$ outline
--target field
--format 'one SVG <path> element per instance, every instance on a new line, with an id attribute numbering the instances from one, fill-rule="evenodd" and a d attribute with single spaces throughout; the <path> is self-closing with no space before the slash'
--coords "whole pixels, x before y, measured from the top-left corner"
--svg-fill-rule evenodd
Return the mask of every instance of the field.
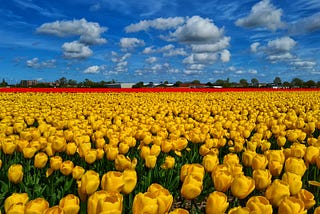
<path id="1" fill-rule="evenodd" d="M 1 88 L 0 98 L 0 211 L 4 213 L 182 213 L 320 213 L 320 91 L 316 89 L 178 89 L 174 88 L 142 89 L 79 89 L 73 88 L 63 89 Z"/>

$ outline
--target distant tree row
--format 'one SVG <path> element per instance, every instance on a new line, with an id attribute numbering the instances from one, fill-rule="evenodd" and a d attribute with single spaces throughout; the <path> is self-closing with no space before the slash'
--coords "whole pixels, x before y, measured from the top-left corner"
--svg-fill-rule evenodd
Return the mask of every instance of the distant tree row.
<path id="1" fill-rule="evenodd" d="M 280 77 L 276 77 L 272 82 L 266 83 L 262 83 L 256 78 L 252 78 L 249 83 L 247 79 L 240 79 L 239 82 L 231 82 L 229 78 L 225 79 L 218 79 L 214 82 L 201 83 L 199 80 L 194 80 L 190 82 L 185 82 L 177 81 L 173 84 L 169 84 L 169 81 L 160 82 L 160 84 L 154 84 L 153 82 L 145 83 L 141 81 L 136 83 L 133 87 L 135 88 L 152 87 L 180 87 L 186 85 L 190 85 L 202 87 L 221 87 L 225 88 L 232 87 L 244 87 L 242 88 L 251 87 L 268 87 L 291 88 L 320 88 L 320 81 L 315 82 L 314 80 L 303 81 L 302 79 L 298 78 L 292 78 L 291 82 L 285 81 L 283 82 Z M 71 79 L 67 79 L 66 77 L 62 77 L 54 82 L 40 82 L 33 80 L 31 84 L 22 84 L 23 80 L 18 84 L 14 85 L 10 85 L 3 79 L 0 83 L 0 87 L 14 86 L 15 87 L 75 87 L 96 88 L 117 87 L 116 80 L 106 81 L 100 81 L 96 82 L 89 79 L 84 80 L 79 82 L 75 80 Z"/>

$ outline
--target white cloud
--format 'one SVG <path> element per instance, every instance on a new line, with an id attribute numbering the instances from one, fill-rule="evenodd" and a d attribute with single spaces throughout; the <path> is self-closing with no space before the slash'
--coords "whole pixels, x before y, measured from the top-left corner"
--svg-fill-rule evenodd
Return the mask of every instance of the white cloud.
<path id="1" fill-rule="evenodd" d="M 157 61 L 157 58 L 155 57 L 150 57 L 145 60 L 145 61 L 150 64 L 151 64 Z"/>
<path id="2" fill-rule="evenodd" d="M 45 23 L 38 27 L 36 31 L 38 33 L 47 34 L 62 37 L 80 36 L 79 41 L 80 42 L 87 45 L 102 44 L 106 43 L 106 39 L 102 38 L 101 39 L 101 34 L 105 32 L 108 29 L 105 27 L 101 27 L 98 23 L 94 22 L 88 22 L 86 19 L 82 18 L 84 19 L 76 20 L 77 19 L 70 21 L 57 21 L 49 23 Z"/>
<path id="3" fill-rule="evenodd" d="M 190 67 L 189 65 L 187 70 L 201 70 L 205 68 L 205 65 L 203 64 L 191 64 Z"/>
<path id="4" fill-rule="evenodd" d="M 84 44 L 77 42 L 79 41 L 74 41 L 72 42 L 63 44 L 62 48 L 64 52 L 64 56 L 65 58 L 76 59 L 83 59 L 87 58 L 92 55 L 92 51 L 89 47 Z"/>
<path id="5" fill-rule="evenodd" d="M 229 46 L 229 43 L 231 38 L 229 37 L 223 37 L 222 39 L 217 42 L 213 44 L 195 44 L 191 45 L 192 51 L 195 52 L 199 53 L 204 52 L 216 52 L 224 49 Z"/>
<path id="6" fill-rule="evenodd" d="M 198 70 L 189 70 L 187 69 L 182 72 L 186 75 L 198 75 L 202 73 L 202 71 Z"/>
<path id="7" fill-rule="evenodd" d="M 260 27 L 269 29 L 273 31 L 284 27 L 284 23 L 281 21 L 282 11 L 281 9 L 278 9 L 274 7 L 270 1 L 271 0 L 263 0 L 255 4 L 251 9 L 250 14 L 246 17 L 238 19 L 235 23 L 238 26 L 250 28 L 256 28 Z"/>
<path id="8" fill-rule="evenodd" d="M 311 69 L 316 68 L 314 67 L 318 64 L 316 62 L 312 61 L 297 59 L 297 60 L 292 62 L 291 64 L 296 68 L 303 69 Z"/>
<path id="9" fill-rule="evenodd" d="M 171 44 L 169 44 L 167 45 L 156 49 L 154 46 L 147 47 L 144 49 L 142 53 L 145 54 L 159 53 L 163 53 L 164 58 L 165 57 L 178 56 L 185 56 L 187 55 L 186 51 L 182 48 L 175 48 L 175 46 Z"/>
<path id="10" fill-rule="evenodd" d="M 97 66 L 99 65 L 94 65 L 92 66 L 91 66 L 87 68 L 83 71 L 83 73 L 88 74 L 95 74 L 99 73 L 107 68 L 106 67 L 105 65 Z"/>
<path id="11" fill-rule="evenodd" d="M 224 50 L 220 53 L 220 57 L 222 62 L 229 62 L 230 61 L 231 53 L 227 50 L 226 49 Z"/>
<path id="12" fill-rule="evenodd" d="M 253 74 L 257 74 L 259 72 L 255 69 L 250 69 L 249 68 L 248 73 Z"/>
<path id="13" fill-rule="evenodd" d="M 121 38 L 120 41 L 120 47 L 124 50 L 132 49 L 136 47 L 142 46 L 146 45 L 145 44 L 143 40 L 140 40 L 136 38 Z"/>
<path id="14" fill-rule="evenodd" d="M 320 12 L 317 13 L 305 18 L 303 18 L 295 22 L 290 24 L 288 28 L 289 28 L 289 32 L 293 34 L 303 34 L 318 31 L 320 30 Z"/>
<path id="15" fill-rule="evenodd" d="M 130 53 L 127 53 L 123 55 L 119 55 L 119 54 L 113 51 L 111 52 L 112 56 L 111 61 L 115 63 L 115 65 L 112 70 L 107 73 L 112 74 L 117 74 L 125 72 L 129 71 L 128 70 L 128 63 L 127 59 L 132 56 L 131 55 Z"/>
<path id="16" fill-rule="evenodd" d="M 261 44 L 259 42 L 255 42 L 251 44 L 250 47 L 251 52 L 255 53 L 256 51 L 257 53 L 258 46 Z"/>
<path id="17" fill-rule="evenodd" d="M 188 64 L 213 64 L 217 59 L 217 54 L 215 53 L 194 53 L 190 55 L 183 60 L 183 63 Z"/>
<path id="18" fill-rule="evenodd" d="M 285 53 L 283 53 L 271 55 L 270 55 L 266 58 L 274 63 L 277 61 L 281 61 L 293 59 L 294 57 L 291 53 L 287 52 Z"/>
<path id="19" fill-rule="evenodd" d="M 165 30 L 175 28 L 185 22 L 185 19 L 182 17 L 174 17 L 172 18 L 159 18 L 152 20 L 143 20 L 136 24 L 132 24 L 126 27 L 125 28 L 126 33 L 129 33 L 141 31 L 146 31 L 150 29 L 148 28 L 154 28 L 160 30 Z"/>
<path id="20" fill-rule="evenodd" d="M 150 54 L 156 52 L 156 49 L 154 49 L 154 46 L 149 46 L 151 47 L 146 47 L 143 51 L 142 53 L 145 54 Z"/>
<path id="21" fill-rule="evenodd" d="M 274 52 L 289 52 L 296 44 L 296 42 L 292 39 L 289 37 L 284 37 L 269 41 L 267 45 L 269 51 Z"/>
<path id="22" fill-rule="evenodd" d="M 40 62 L 42 61 L 38 60 L 40 59 L 36 57 L 30 60 L 27 60 L 26 63 L 27 67 L 38 69 L 48 68 L 52 68 L 56 67 L 56 60 L 52 59 Z"/>
<path id="23" fill-rule="evenodd" d="M 213 22 L 211 19 L 205 19 L 199 16 L 194 16 L 192 17 L 187 19 L 186 23 L 183 25 L 177 28 L 176 31 L 170 34 L 169 40 L 178 41 L 178 42 L 191 44 L 212 43 L 218 42 L 223 35 L 223 29 L 219 29 Z"/>
<path id="24" fill-rule="evenodd" d="M 163 56 L 167 57 L 176 56 L 185 56 L 187 55 L 186 51 L 182 48 L 177 48 L 179 49 L 172 49 L 167 52 L 165 52 L 164 51 Z"/>

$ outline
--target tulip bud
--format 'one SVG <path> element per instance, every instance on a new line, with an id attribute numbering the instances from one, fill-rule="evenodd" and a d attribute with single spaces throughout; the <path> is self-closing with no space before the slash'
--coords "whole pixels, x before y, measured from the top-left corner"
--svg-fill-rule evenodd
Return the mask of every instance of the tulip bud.
<path id="1" fill-rule="evenodd" d="M 202 191 L 203 187 L 203 181 L 196 176 L 195 176 L 192 174 L 188 175 L 187 175 L 184 180 L 181 189 L 181 195 L 185 198 L 189 200 L 193 199 L 200 195 Z"/>
<path id="2" fill-rule="evenodd" d="M 36 198 L 36 199 L 29 201 L 26 205 L 25 210 L 25 214 L 42 214 L 48 207 L 49 209 L 49 205 L 48 201 L 43 198 Z"/>
<path id="3" fill-rule="evenodd" d="M 122 192 L 125 194 L 130 194 L 134 189 L 137 183 L 137 174 L 135 170 L 133 169 L 125 169 L 122 174 L 123 179 L 124 183 L 124 185 L 121 191 Z"/>
<path id="4" fill-rule="evenodd" d="M 96 172 L 92 170 L 89 170 L 85 172 L 85 174 L 81 177 L 81 181 L 78 184 L 78 192 L 80 197 L 82 201 L 85 201 L 87 195 L 90 195 L 95 192 L 98 188 L 100 183 L 99 174 Z"/>
<path id="5" fill-rule="evenodd" d="M 62 158 L 59 156 L 53 156 L 55 157 L 51 157 L 50 160 L 50 168 L 55 171 L 60 169 L 60 167 L 62 163 Z"/>
<path id="6" fill-rule="evenodd" d="M 132 164 L 132 163 L 129 157 L 124 156 L 123 154 L 120 154 L 116 156 L 115 162 L 115 166 L 116 170 L 121 171 L 126 170 L 124 169 L 129 169 L 133 167 Z"/>
<path id="7" fill-rule="evenodd" d="M 59 206 L 57 205 L 50 208 L 48 208 L 42 213 L 45 214 L 64 214 L 64 212 L 62 208 Z"/>
<path id="8" fill-rule="evenodd" d="M 48 158 L 47 154 L 43 152 L 40 152 L 36 154 L 34 158 L 34 164 L 35 168 L 36 168 L 40 169 L 45 167 L 48 160 Z"/>
<path id="9" fill-rule="evenodd" d="M 120 214 L 122 213 L 123 205 L 123 195 L 118 192 L 107 191 L 107 196 L 102 198 L 103 199 L 98 200 L 97 208 L 96 213 L 107 214 Z"/>
<path id="10" fill-rule="evenodd" d="M 292 195 L 296 195 L 300 190 L 302 187 L 302 183 L 301 176 L 294 173 L 289 172 L 285 172 L 282 176 L 282 180 L 288 183 L 289 185 L 290 194 Z"/>
<path id="11" fill-rule="evenodd" d="M 33 158 L 37 150 L 34 146 L 33 148 L 30 144 L 24 148 L 23 149 L 23 154 L 24 158 L 29 159 Z"/>
<path id="12" fill-rule="evenodd" d="M 26 193 L 12 193 L 12 195 L 6 198 L 4 202 L 4 209 L 5 213 L 8 213 L 10 208 L 14 205 L 17 204 L 23 205 L 23 209 L 24 208 L 29 199 L 28 194 Z"/>
<path id="13" fill-rule="evenodd" d="M 70 156 L 74 155 L 76 152 L 78 147 L 77 147 L 76 143 L 73 142 L 69 142 L 66 146 L 66 154 Z"/>
<path id="14" fill-rule="evenodd" d="M 157 157 L 153 155 L 148 155 L 147 157 L 146 155 L 145 162 L 145 166 L 148 168 L 153 169 L 155 166 L 157 161 Z"/>
<path id="15" fill-rule="evenodd" d="M 75 166 L 72 170 L 72 177 L 77 180 L 81 179 L 82 175 L 85 173 L 85 169 L 80 166 Z"/>
<path id="16" fill-rule="evenodd" d="M 224 171 L 218 172 L 214 170 L 211 175 L 214 185 L 214 186 L 217 191 L 224 192 L 225 194 L 230 187 L 233 180 L 233 177 L 230 172 L 226 171 Z"/>
<path id="17" fill-rule="evenodd" d="M 256 170 L 257 169 L 265 169 L 267 167 L 268 163 L 267 157 L 265 155 L 261 154 L 257 154 L 252 160 L 252 169 Z"/>
<path id="18" fill-rule="evenodd" d="M 164 169 L 170 169 L 174 167 L 175 163 L 175 158 L 171 156 L 166 156 L 164 164 L 161 165 L 161 168 Z"/>
<path id="19" fill-rule="evenodd" d="M 250 198 L 249 199 L 246 204 L 246 207 L 250 209 L 250 214 L 251 212 L 253 213 L 270 214 L 274 213 L 273 212 L 273 210 L 272 206 L 267 198 L 263 196 L 254 196 Z"/>
<path id="20" fill-rule="evenodd" d="M 243 207 L 239 206 L 237 207 L 231 208 L 228 212 L 228 214 L 248 214 L 250 213 L 250 209 L 246 207 Z"/>
<path id="21" fill-rule="evenodd" d="M 63 162 L 62 163 L 60 166 L 60 171 L 63 175 L 67 176 L 71 174 L 73 170 L 74 166 L 73 162 L 71 160 L 67 160 Z"/>
<path id="22" fill-rule="evenodd" d="M 255 186 L 255 181 L 251 177 L 243 175 L 239 176 L 237 176 L 233 181 L 231 185 L 231 191 L 234 196 L 240 199 L 244 199 L 245 198 L 254 190 Z"/>
<path id="23" fill-rule="evenodd" d="M 302 177 L 304 174 L 306 170 L 306 166 L 304 160 L 300 158 L 293 157 L 289 157 L 285 162 L 285 172 L 291 172 L 296 174 Z"/>
<path id="24" fill-rule="evenodd" d="M 288 214 L 295 213 L 307 213 L 305 212 L 304 211 L 304 203 L 300 199 L 293 197 L 286 197 L 281 201 L 279 206 L 278 209 L 278 213 Z"/>
<path id="25" fill-rule="evenodd" d="M 79 213 L 80 207 L 80 201 L 78 197 L 72 194 L 68 194 L 59 201 L 59 206 L 63 209 L 64 213 L 65 214 L 74 214 Z"/>
<path id="26" fill-rule="evenodd" d="M 179 208 L 177 208 L 169 212 L 169 214 L 189 214 L 189 211 L 185 209 Z"/>
<path id="27" fill-rule="evenodd" d="M 203 159 L 202 164 L 204 167 L 206 172 L 210 172 L 210 174 L 219 163 L 219 159 L 217 155 L 207 154 Z"/>
<path id="28" fill-rule="evenodd" d="M 223 192 L 215 191 L 211 193 L 210 193 L 207 199 L 206 207 L 205 208 L 206 214 L 224 214 L 229 205 L 229 203 L 227 199 L 227 197 Z"/>
<path id="29" fill-rule="evenodd" d="M 120 192 L 122 189 L 124 185 L 123 177 L 121 172 L 115 171 L 109 171 L 103 175 L 101 181 L 101 188 L 104 190 L 109 191 Z"/>
<path id="30" fill-rule="evenodd" d="M 244 166 L 251 167 L 252 165 L 253 158 L 258 154 L 255 151 L 247 150 L 243 152 L 242 157 L 242 162 Z"/>
<path id="31" fill-rule="evenodd" d="M 271 183 L 272 176 L 269 170 L 267 169 L 258 169 L 253 171 L 253 178 L 255 182 L 255 188 L 259 190 L 262 190 L 268 187 Z"/>
<path id="32" fill-rule="evenodd" d="M 315 205 L 316 203 L 316 201 L 314 199 L 314 195 L 312 193 L 305 189 L 300 189 L 297 195 L 295 195 L 295 197 L 303 201 L 305 208 L 305 209 L 309 209 Z"/>
<path id="33" fill-rule="evenodd" d="M 21 182 L 22 182 L 23 178 L 23 168 L 21 164 L 14 164 L 10 166 L 8 170 L 8 175 L 9 181 L 15 184 L 17 184 Z"/>
<path id="34" fill-rule="evenodd" d="M 265 196 L 271 203 L 274 207 L 278 207 L 283 199 L 290 196 L 290 192 L 289 185 L 285 182 L 281 180 L 277 179 L 275 179 L 267 188 L 265 192 Z"/>
<path id="35" fill-rule="evenodd" d="M 95 162 L 97 158 L 97 150 L 95 149 L 91 149 L 87 151 L 84 156 L 85 158 L 86 163 L 91 164 Z"/>

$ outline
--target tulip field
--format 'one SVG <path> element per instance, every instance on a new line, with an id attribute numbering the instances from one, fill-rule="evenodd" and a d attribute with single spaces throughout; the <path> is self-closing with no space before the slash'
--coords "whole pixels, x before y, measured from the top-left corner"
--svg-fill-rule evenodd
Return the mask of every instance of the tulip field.
<path id="1" fill-rule="evenodd" d="M 315 213 L 320 214 L 320 90 L 314 89 L 260 89 L 77 89 L 8 89 L 0 89 L 0 213 L 17 213 L 36 214 L 41 213 L 136 214 L 235 213 Z"/>

